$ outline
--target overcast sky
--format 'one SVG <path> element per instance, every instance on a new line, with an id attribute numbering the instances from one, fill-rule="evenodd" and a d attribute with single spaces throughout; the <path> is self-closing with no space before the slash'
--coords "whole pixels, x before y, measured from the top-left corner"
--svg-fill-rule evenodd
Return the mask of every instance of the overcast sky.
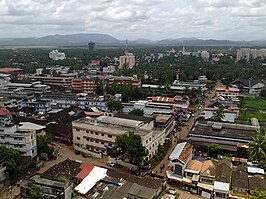
<path id="1" fill-rule="evenodd" d="M 141 38 L 156 39 L 189 37 L 195 37 L 205 39 L 255 40 L 263 39 L 266 40 L 266 0 L 0 0 L 0 38 L 19 37 L 44 36 L 52 34 L 86 33 L 105 33 L 120 39 L 128 38 L 133 39 Z"/>

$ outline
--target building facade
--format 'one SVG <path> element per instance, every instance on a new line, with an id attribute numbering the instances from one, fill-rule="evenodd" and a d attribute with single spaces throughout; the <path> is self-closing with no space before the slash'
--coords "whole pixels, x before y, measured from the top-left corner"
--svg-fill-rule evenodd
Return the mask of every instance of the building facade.
<path id="1" fill-rule="evenodd" d="M 142 145 L 149 151 L 148 158 L 154 156 L 157 151 L 159 144 L 163 145 L 165 141 L 165 130 L 158 130 L 154 129 L 154 121 L 147 119 L 143 120 L 129 119 L 118 117 L 105 116 L 101 116 L 97 118 L 91 118 L 89 117 L 80 119 L 72 123 L 73 137 L 73 143 L 76 150 L 82 149 L 86 149 L 86 150 L 104 154 L 107 154 L 107 149 L 114 147 L 116 137 L 125 133 L 129 132 L 133 132 L 141 137 Z"/>

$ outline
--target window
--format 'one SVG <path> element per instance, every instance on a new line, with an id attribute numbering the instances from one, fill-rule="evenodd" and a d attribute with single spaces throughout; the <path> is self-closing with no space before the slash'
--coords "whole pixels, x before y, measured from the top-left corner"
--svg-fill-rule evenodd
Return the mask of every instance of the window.
<path id="1" fill-rule="evenodd" d="M 90 133 L 93 134 L 93 132 Z"/>
<path id="2" fill-rule="evenodd" d="M 100 143 L 104 145 L 104 142 L 102 142 Z"/>
<path id="3" fill-rule="evenodd" d="M 80 131 L 80 129 L 76 129 L 76 131 Z"/>
<path id="4" fill-rule="evenodd" d="M 151 137 L 150 136 L 149 141 L 151 141 Z"/>
<path id="5" fill-rule="evenodd" d="M 77 137 L 77 140 L 80 140 L 80 137 Z"/>
<path id="6" fill-rule="evenodd" d="M 101 135 L 104 136 L 103 132 Z"/>
<path id="7" fill-rule="evenodd" d="M 91 132 L 87 131 L 85 132 L 89 134 Z"/>
<path id="8" fill-rule="evenodd" d="M 87 138 L 86 140 L 89 141 L 91 140 Z"/>
<path id="9" fill-rule="evenodd" d="M 146 140 L 146 143 L 148 143 L 148 140 Z"/>
<path id="10" fill-rule="evenodd" d="M 95 131 L 95 135 L 98 135 L 97 131 L 96 133 Z"/>
<path id="11" fill-rule="evenodd" d="M 96 140 L 95 142 L 98 143 L 100 142 Z"/>
<path id="12" fill-rule="evenodd" d="M 112 138 L 112 135 L 108 135 L 109 138 Z"/>
<path id="13" fill-rule="evenodd" d="M 22 138 L 20 137 L 14 137 L 14 140 L 22 140 Z"/>
<path id="14" fill-rule="evenodd" d="M 110 143 L 107 144 L 111 147 L 112 147 L 112 144 Z"/>

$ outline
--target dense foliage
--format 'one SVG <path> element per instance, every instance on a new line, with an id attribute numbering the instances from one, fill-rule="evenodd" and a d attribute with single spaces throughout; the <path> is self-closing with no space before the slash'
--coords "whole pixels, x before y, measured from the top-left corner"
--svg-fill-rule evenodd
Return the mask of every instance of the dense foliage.
<path id="1" fill-rule="evenodd" d="M 131 163 L 139 165 L 143 162 L 144 158 L 149 154 L 144 146 L 142 146 L 142 142 L 140 136 L 133 133 L 134 132 L 129 132 L 118 136 L 117 137 L 115 143 L 115 145 L 112 150 L 113 152 L 126 159 Z"/>
<path id="2" fill-rule="evenodd" d="M 49 146 L 49 144 L 51 140 L 51 138 L 47 136 L 42 135 L 38 135 L 37 138 L 37 151 L 39 156 L 41 153 L 45 153 L 49 156 L 47 157 L 52 157 L 53 153 L 53 147 Z"/>

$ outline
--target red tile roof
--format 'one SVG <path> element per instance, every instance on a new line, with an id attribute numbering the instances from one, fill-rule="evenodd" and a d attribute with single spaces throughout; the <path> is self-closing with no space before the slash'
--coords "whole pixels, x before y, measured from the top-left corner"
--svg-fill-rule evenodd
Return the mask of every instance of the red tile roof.
<path id="1" fill-rule="evenodd" d="M 9 110 L 4 107 L 0 107 L 0 116 L 4 116 L 12 114 L 11 113 Z"/>
<path id="2" fill-rule="evenodd" d="M 200 172 L 202 167 L 202 165 L 203 163 L 197 160 L 192 160 L 188 162 L 186 169 L 188 169 Z"/>
<path id="3" fill-rule="evenodd" d="M 79 168 L 82 170 L 76 175 L 76 178 L 80 179 L 84 179 L 85 177 L 89 175 L 89 174 L 92 170 L 94 166 L 95 165 L 88 164 L 84 164 L 82 163 Z"/>
<path id="4" fill-rule="evenodd" d="M 151 97 L 152 101 L 155 102 L 162 102 L 173 103 L 174 102 L 174 98 L 164 97 Z"/>
<path id="5" fill-rule="evenodd" d="M 188 158 L 192 151 L 193 147 L 194 146 L 189 143 L 186 143 L 186 144 L 183 149 L 181 153 L 180 154 L 178 159 L 184 162 L 186 162 Z"/>
<path id="6" fill-rule="evenodd" d="M 0 73 L 9 73 L 23 71 L 23 69 L 19 68 L 0 68 Z"/>

